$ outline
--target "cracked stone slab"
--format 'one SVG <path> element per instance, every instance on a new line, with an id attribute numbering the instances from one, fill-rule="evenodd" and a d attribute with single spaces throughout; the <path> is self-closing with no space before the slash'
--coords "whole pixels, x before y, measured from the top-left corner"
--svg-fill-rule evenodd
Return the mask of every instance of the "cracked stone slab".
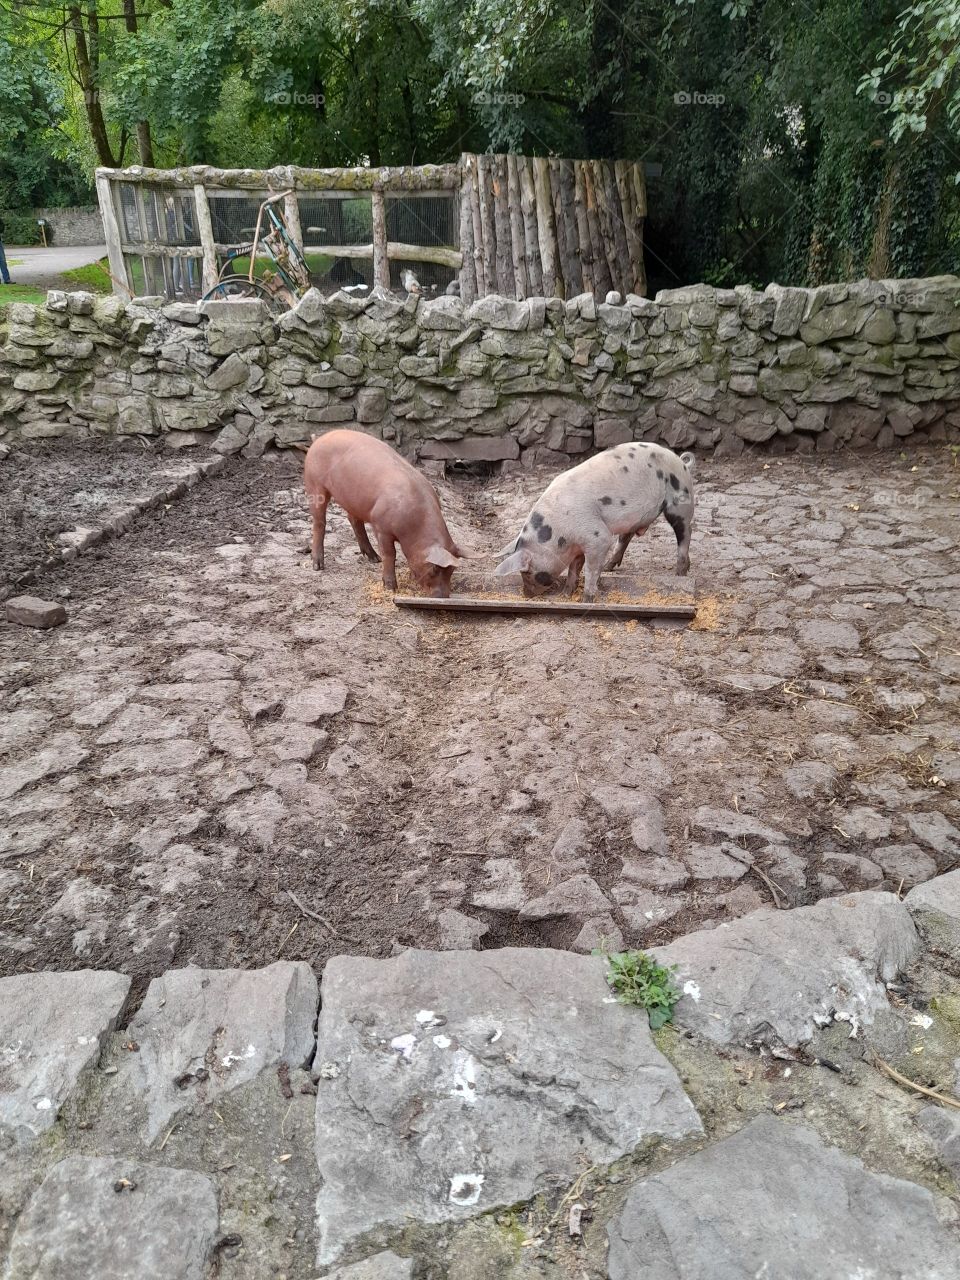
<path id="1" fill-rule="evenodd" d="M 377 1254 L 361 1262 L 335 1269 L 328 1276 L 328 1280 L 413 1280 L 413 1259 L 401 1258 L 392 1252 L 386 1251 Z"/>
<path id="2" fill-rule="evenodd" d="M 336 1262 L 350 1244 L 369 1233 L 381 1244 L 411 1219 L 429 1223 L 457 1221 L 529 1198 L 547 1186 L 575 1178 L 585 1160 L 603 1164 L 631 1151 L 649 1135 L 676 1137 L 701 1131 L 700 1121 L 671 1064 L 656 1049 L 645 1017 L 611 999 L 601 959 L 557 951 L 510 948 L 479 953 L 410 951 L 386 961 L 336 956 L 324 968 L 316 1066 L 320 1076 L 316 1116 L 316 1152 L 322 1184 L 317 1203 L 320 1266 Z"/>
<path id="3" fill-rule="evenodd" d="M 71 732 L 65 732 L 56 735 L 35 755 L 0 769 L 0 801 L 7 801 L 25 788 L 44 778 L 66 773 L 89 758 L 90 753 L 77 735 Z"/>
<path id="4" fill-rule="evenodd" d="M 541 896 L 525 903 L 519 913 L 520 920 L 538 920 L 569 916 L 586 917 L 609 910 L 610 904 L 597 883 L 588 875 L 581 873 L 569 878 L 554 886 Z"/>
<path id="5" fill-rule="evenodd" d="M 919 950 L 919 938 L 906 906 L 892 893 L 865 891 L 790 910 L 761 909 L 711 930 L 696 931 L 652 952 L 662 964 L 677 965 L 677 982 L 684 993 L 675 1010 L 674 1021 L 717 1043 L 801 1045 L 811 1040 L 818 1029 L 836 1018 L 867 1025 L 889 1007 L 883 982 L 892 981 Z"/>
<path id="6" fill-rule="evenodd" d="M 905 904 L 927 940 L 945 950 L 955 957 L 960 956 L 960 870 L 955 870 L 916 886 L 906 895 Z"/>
<path id="7" fill-rule="evenodd" d="M 338 679 L 325 679 L 316 681 L 300 690 L 285 701 L 283 716 L 285 720 L 306 724 L 315 724 L 318 720 L 339 714 L 345 707 L 348 694 L 348 686 Z"/>
<path id="8" fill-rule="evenodd" d="M 763 1115 L 733 1135 L 634 1185 L 622 1211 L 609 1227 L 609 1280 L 751 1280 L 826 1280 L 955 1280 L 960 1274 L 960 1240 L 955 1232 L 957 1212 L 948 1201 L 913 1183 L 867 1170 L 860 1161 L 824 1143 L 812 1129 Z"/>
<path id="9" fill-rule="evenodd" d="M 0 978 L 0 1132 L 11 1131 L 19 1142 L 28 1142 L 54 1125 L 60 1108 L 70 1095 L 82 1073 L 97 1063 L 103 1037 L 113 1029 L 125 1003 L 130 986 L 130 977 L 110 971 L 83 970 L 71 972 L 40 972 Z"/>
<path id="10" fill-rule="evenodd" d="M 172 969 L 150 983 L 143 1004 L 128 1028 L 131 1037 L 141 1048 L 125 1065 L 147 1107 L 147 1140 L 152 1142 L 180 1110 L 214 1102 L 219 1096 L 253 1080 L 262 1071 L 285 1061 L 291 1067 L 303 1065 L 313 1050 L 318 991 L 315 975 L 306 963 L 280 961 L 259 970 Z"/>
<path id="11" fill-rule="evenodd" d="M 80 1280 L 84 1277 L 117 1280 L 206 1280 L 219 1225 L 217 1196 L 212 1182 L 202 1174 L 122 1159 L 71 1156 L 52 1167 L 18 1221 L 3 1280 Z"/>

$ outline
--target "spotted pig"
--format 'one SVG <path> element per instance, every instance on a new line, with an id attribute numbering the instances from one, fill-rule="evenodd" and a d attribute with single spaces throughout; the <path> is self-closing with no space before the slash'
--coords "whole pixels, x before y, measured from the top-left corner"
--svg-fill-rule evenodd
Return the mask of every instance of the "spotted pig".
<path id="1" fill-rule="evenodd" d="M 584 600 L 595 600 L 601 571 L 618 567 L 632 538 L 643 533 L 662 514 L 674 531 L 678 546 L 676 573 L 687 574 L 689 567 L 689 547 L 694 513 L 693 454 L 678 455 L 659 445 L 643 442 L 618 445 L 559 475 L 546 489 L 528 517 L 517 539 L 504 550 L 509 553 L 496 570 L 496 575 L 521 574 L 525 596 L 540 595 L 557 588 L 565 572 L 567 593 L 572 595 L 584 569 Z"/>

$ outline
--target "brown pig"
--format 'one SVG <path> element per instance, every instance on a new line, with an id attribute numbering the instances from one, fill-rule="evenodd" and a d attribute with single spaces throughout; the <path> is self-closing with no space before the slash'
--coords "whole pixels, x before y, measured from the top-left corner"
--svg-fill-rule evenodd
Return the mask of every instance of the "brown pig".
<path id="1" fill-rule="evenodd" d="M 448 598 L 453 569 L 465 555 L 452 539 L 444 520 L 437 495 L 427 479 L 383 441 L 358 431 L 339 429 L 327 432 L 312 443 L 304 462 L 304 484 L 312 512 L 312 557 L 314 569 L 323 569 L 326 510 L 331 499 L 345 511 L 363 554 L 374 562 L 382 558 L 384 587 L 397 590 L 395 566 L 396 543 L 400 544 L 413 576 L 420 587 L 434 597 Z M 365 525 L 372 526 L 379 544 L 380 557 L 369 541 Z"/>

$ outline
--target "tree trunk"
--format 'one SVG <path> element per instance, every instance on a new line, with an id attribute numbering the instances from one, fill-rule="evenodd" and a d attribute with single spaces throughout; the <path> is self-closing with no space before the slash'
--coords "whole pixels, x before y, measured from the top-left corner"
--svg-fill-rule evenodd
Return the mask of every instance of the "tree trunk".
<path id="1" fill-rule="evenodd" d="M 71 6 L 67 11 L 67 25 L 73 36 L 74 52 L 78 78 L 83 95 L 85 109 L 95 149 L 100 165 L 113 168 L 118 166 L 112 151 L 99 99 L 99 85 L 90 59 L 83 17 L 79 6 Z"/>
<path id="2" fill-rule="evenodd" d="M 139 157 L 141 164 L 153 167 L 154 163 L 150 125 L 148 120 L 144 119 L 137 122 L 136 127 L 136 133 Z M 137 32 L 137 18 L 135 4 L 135 0 L 123 0 L 123 7 L 126 31 L 134 36 Z"/>

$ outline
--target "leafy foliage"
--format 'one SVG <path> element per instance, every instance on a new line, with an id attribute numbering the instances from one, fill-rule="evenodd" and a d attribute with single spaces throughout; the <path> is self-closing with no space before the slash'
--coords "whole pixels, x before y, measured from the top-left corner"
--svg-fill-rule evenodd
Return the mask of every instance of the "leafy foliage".
<path id="1" fill-rule="evenodd" d="M 647 954 L 638 950 L 629 950 L 621 953 L 596 953 L 605 955 L 608 963 L 607 982 L 616 993 L 619 1002 L 644 1007 L 648 1012 L 651 1029 L 656 1030 L 672 1020 L 674 1007 L 682 995 L 673 983 L 672 976 L 675 966 L 667 968 L 659 965 Z"/>
<path id="2" fill-rule="evenodd" d="M 86 197 L 96 163 L 210 164 L 227 166 L 398 164 L 454 159 L 464 150 L 512 149 L 531 154 L 625 156 L 657 164 L 663 175 L 650 181 L 647 269 L 653 289 L 702 279 L 723 286 L 745 281 L 808 284 L 860 276 L 924 274 L 955 269 L 960 243 L 960 0 L 657 0 L 318 0 L 90 0 L 72 8 L 63 0 L 13 0 L 0 10 L 0 203 L 11 206 Z"/>

